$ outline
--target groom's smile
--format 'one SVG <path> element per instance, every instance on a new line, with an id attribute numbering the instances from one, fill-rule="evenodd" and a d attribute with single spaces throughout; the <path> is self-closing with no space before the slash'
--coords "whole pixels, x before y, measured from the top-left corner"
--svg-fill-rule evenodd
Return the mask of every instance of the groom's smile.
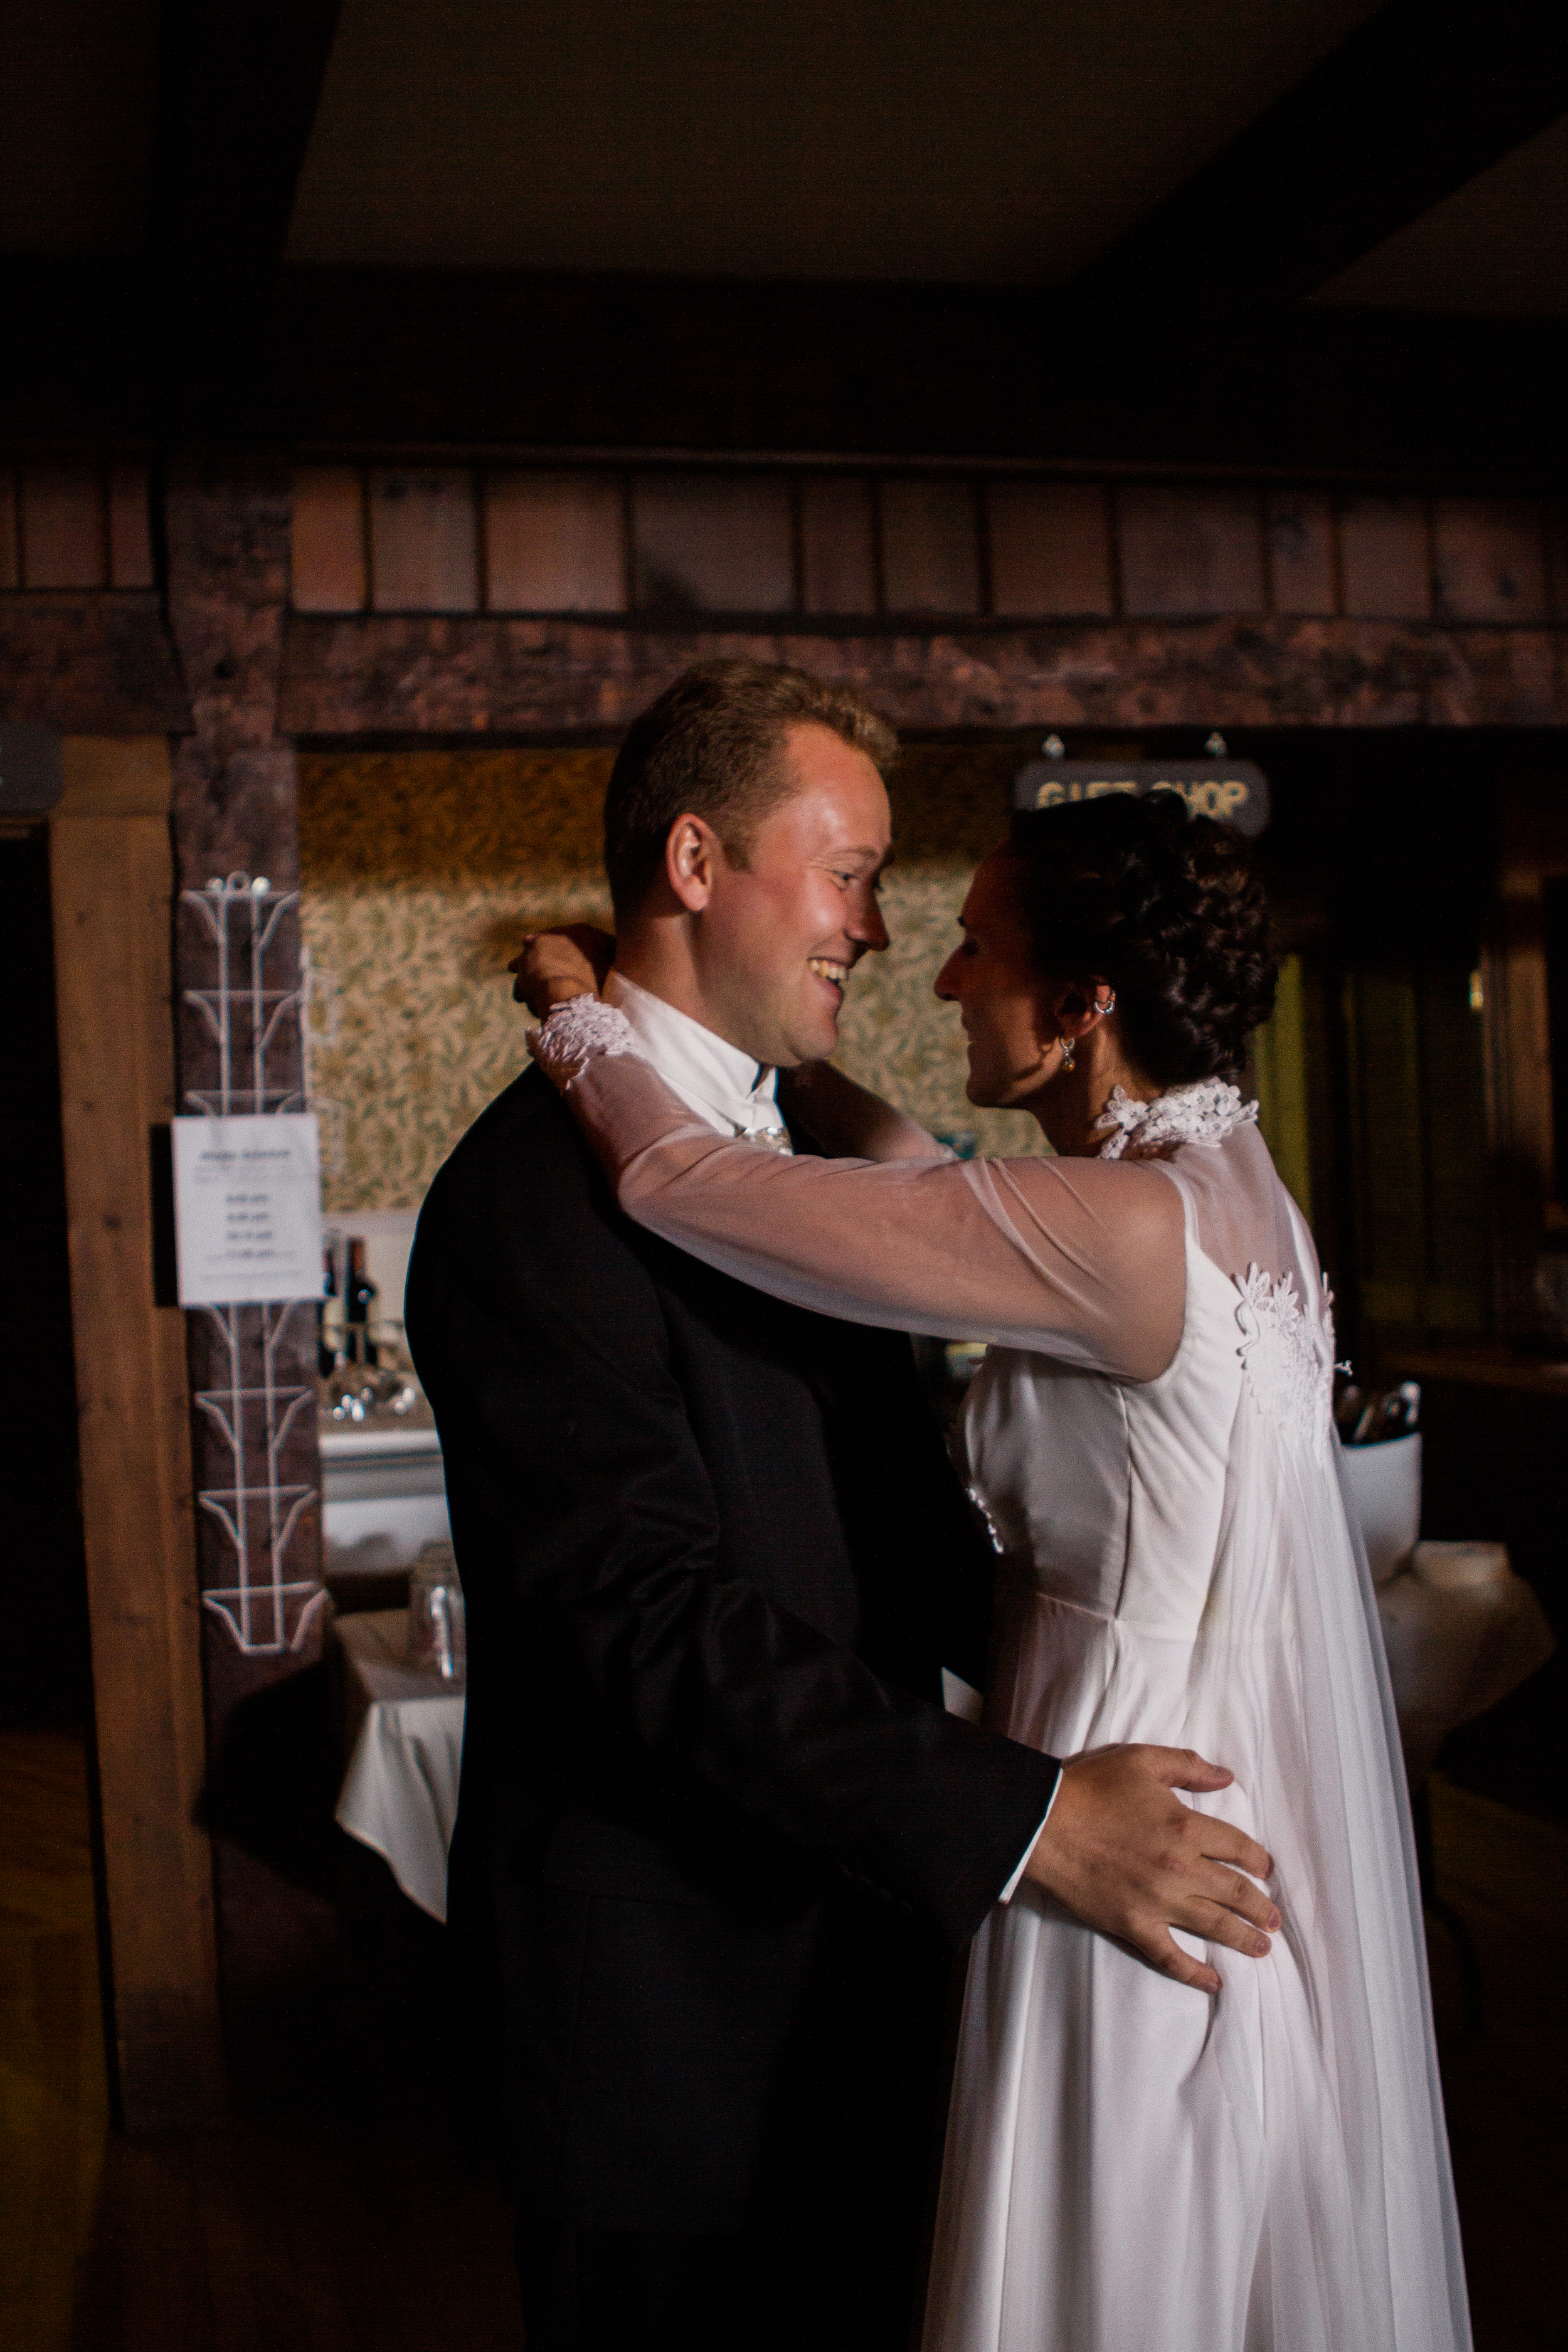
<path id="1" fill-rule="evenodd" d="M 819 978 L 834 988 L 841 1002 L 853 963 L 834 961 L 825 957 L 815 956 L 807 959 L 808 968 Z"/>

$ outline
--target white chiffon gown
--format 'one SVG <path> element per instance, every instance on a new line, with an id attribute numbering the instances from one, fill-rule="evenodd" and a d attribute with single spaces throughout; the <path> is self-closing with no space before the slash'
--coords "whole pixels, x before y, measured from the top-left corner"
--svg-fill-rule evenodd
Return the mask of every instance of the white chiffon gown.
<path id="1" fill-rule="evenodd" d="M 1343 1507 L 1331 1415 L 1332 1328 L 1310 1238 L 1234 1090 L 1211 1081 L 1119 1110 L 1100 1160 L 952 1162 L 919 1129 L 827 1070 L 813 1076 L 801 1102 L 816 1140 L 857 1159 L 792 1159 L 697 1129 L 599 1007 L 542 1055 L 593 1139 L 630 1214 L 709 1262 L 780 1297 L 847 1318 L 992 1341 L 965 1413 L 970 1472 L 1002 1553 L 1002 1643 L 986 1720 L 1056 1756 L 1127 1740 L 1193 1748 L 1235 1770 L 1230 1790 L 1196 1800 L 1268 1845 L 1284 1927 L 1263 1961 L 1208 1948 L 1225 1990 L 1213 2000 L 1163 1976 L 1025 1885 L 986 1919 L 972 1948 L 938 2212 L 923 2352 L 1460 2352 L 1471 2340 L 1429 2011 L 1420 1903 L 1400 1756 L 1370 1583 Z"/>

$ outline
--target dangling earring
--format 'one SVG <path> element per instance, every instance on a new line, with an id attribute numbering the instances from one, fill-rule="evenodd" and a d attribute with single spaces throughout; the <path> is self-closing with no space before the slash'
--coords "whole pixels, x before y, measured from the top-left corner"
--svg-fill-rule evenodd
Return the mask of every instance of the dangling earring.
<path id="1" fill-rule="evenodd" d="M 1061 1053 L 1061 1066 L 1064 1071 L 1071 1072 L 1075 1066 L 1076 1051 L 1073 1042 L 1064 1034 L 1059 1039 Z"/>

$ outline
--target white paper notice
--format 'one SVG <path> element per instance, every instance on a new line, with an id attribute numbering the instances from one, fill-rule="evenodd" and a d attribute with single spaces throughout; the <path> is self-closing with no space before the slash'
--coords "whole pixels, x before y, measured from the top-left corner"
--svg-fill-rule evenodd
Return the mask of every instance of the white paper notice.
<path id="1" fill-rule="evenodd" d="M 179 1300 L 182 1307 L 290 1299 L 321 1296 L 323 1268 L 318 1123 L 313 1114 L 278 1114 L 262 1116 L 182 1117 L 173 1121 Z"/>

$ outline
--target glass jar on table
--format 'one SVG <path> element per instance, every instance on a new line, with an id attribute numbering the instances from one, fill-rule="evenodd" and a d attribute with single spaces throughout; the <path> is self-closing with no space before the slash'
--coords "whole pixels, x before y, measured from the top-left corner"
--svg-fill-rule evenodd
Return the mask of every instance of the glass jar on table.
<path id="1" fill-rule="evenodd" d="M 428 1674 L 448 1687 L 460 1685 L 466 1678 L 466 1627 L 463 1592 L 451 1544 L 441 1538 L 426 1543 L 412 1567 L 410 1577 L 407 1654 L 410 1665 Z"/>

